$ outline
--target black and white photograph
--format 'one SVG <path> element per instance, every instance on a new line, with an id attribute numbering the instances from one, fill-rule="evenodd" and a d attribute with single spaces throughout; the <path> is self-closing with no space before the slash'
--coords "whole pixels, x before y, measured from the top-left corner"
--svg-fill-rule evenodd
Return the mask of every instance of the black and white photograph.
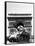
<path id="1" fill-rule="evenodd" d="M 35 46 L 35 0 L 0 0 L 0 46 Z"/>
<path id="2" fill-rule="evenodd" d="M 12 1 L 14 2 L 5 2 L 5 8 L 6 12 L 5 10 L 6 14 L 5 14 L 6 16 L 5 21 L 6 19 L 6 24 L 5 37 L 5 44 L 23 44 L 30 43 L 34 43 L 34 37 L 33 24 L 33 3 L 21 2 L 16 2 Z"/>

